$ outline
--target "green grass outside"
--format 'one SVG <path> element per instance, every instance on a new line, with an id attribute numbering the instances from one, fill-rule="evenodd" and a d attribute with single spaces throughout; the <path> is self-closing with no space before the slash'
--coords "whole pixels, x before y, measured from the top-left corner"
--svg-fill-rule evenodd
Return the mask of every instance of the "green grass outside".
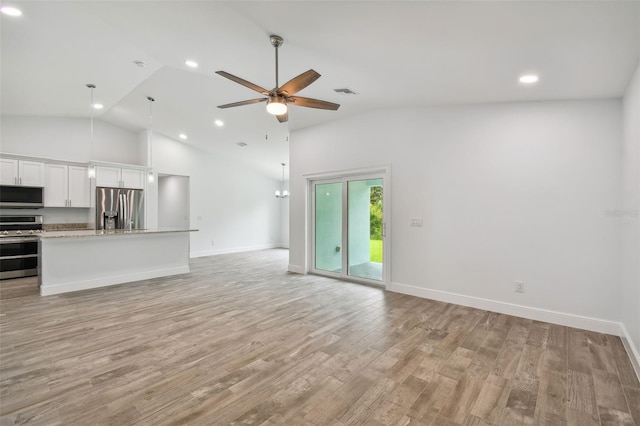
<path id="1" fill-rule="evenodd" d="M 370 240 L 370 260 L 371 262 L 382 263 L 383 259 L 383 244 L 382 240 Z"/>

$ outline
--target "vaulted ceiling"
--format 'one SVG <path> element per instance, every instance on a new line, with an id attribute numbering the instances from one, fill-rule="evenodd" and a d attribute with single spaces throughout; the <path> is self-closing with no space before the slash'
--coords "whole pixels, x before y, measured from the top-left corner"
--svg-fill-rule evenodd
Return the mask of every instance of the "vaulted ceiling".
<path id="1" fill-rule="evenodd" d="M 98 118 L 135 131 L 148 127 L 149 117 L 148 96 L 154 96 L 153 130 L 177 139 L 180 133 L 188 134 L 188 143 L 214 153 L 239 159 L 276 178 L 280 177 L 280 163 L 288 159 L 288 132 L 375 109 L 475 103 L 622 97 L 640 58 L 640 1 L 372 1 L 169 1 L 6 1 L 2 4 L 20 7 L 23 17 L 1 17 L 1 103 L 3 115 L 90 116 L 88 83 L 96 84 L 95 99 L 105 105 Z M 280 84 L 312 67 L 323 76 L 299 94 L 342 104 L 338 112 L 292 107 L 288 124 L 280 124 L 265 112 L 264 103 L 223 110 L 216 105 L 258 97 L 256 93 L 213 73 L 221 69 L 270 89 L 274 86 L 274 53 L 268 36 L 275 33 L 286 39 L 280 51 Z M 523 73 L 538 73 L 540 82 L 524 87 L 517 79 Z M 196 70 L 184 65 L 188 58 L 200 63 Z M 335 93 L 340 88 L 350 88 L 356 95 Z M 225 121 L 223 128 L 213 125 L 216 118 Z M 144 61 L 145 67 L 135 66 L 134 61 Z M 248 144 L 244 149 L 235 145 L 241 141 Z"/>

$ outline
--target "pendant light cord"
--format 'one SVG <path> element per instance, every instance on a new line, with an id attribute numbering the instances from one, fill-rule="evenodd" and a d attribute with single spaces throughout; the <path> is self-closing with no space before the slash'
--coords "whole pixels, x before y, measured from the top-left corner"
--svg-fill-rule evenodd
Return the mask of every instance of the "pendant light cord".
<path id="1" fill-rule="evenodd" d="M 92 163 L 94 156 L 94 93 L 94 89 L 97 87 L 93 84 L 86 84 L 86 87 L 90 89 L 90 112 L 91 110 L 90 119 L 90 156 L 89 163 L 87 169 L 87 174 L 89 179 L 95 178 L 95 167 Z"/>
<path id="2" fill-rule="evenodd" d="M 148 137 L 149 143 L 149 167 L 152 168 L 153 158 L 153 132 L 152 128 L 153 120 L 153 112 L 152 108 L 153 102 L 155 102 L 154 98 L 148 95 L 147 99 L 149 102 L 149 139 Z M 152 171 L 149 172 L 152 173 Z"/>
<path id="3" fill-rule="evenodd" d="M 94 160 L 93 159 L 94 153 L 94 99 L 94 89 L 97 87 L 93 84 L 87 84 L 86 87 L 90 88 L 90 108 L 91 112 L 90 121 L 90 161 Z"/>
<path id="4" fill-rule="evenodd" d="M 91 101 L 90 99 L 91 105 L 90 104 L 91 111 L 91 149 L 92 147 L 91 157 L 93 157 L 94 134 L 94 90 L 95 86 L 91 85 L 93 86 L 90 86 L 91 95 Z"/>

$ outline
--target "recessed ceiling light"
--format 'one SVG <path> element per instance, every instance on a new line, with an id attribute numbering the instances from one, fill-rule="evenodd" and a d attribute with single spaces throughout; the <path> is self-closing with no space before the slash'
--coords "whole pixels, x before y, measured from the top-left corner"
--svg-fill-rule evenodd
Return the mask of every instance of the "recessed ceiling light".
<path id="1" fill-rule="evenodd" d="M 22 11 L 14 7 L 4 6 L 6 7 L 1 7 L 0 10 L 2 13 L 6 15 L 15 17 L 22 16 Z"/>
<path id="2" fill-rule="evenodd" d="M 103 104 L 98 103 L 94 103 L 93 106 L 94 109 L 99 110 L 103 109 L 104 108 Z"/>
<path id="3" fill-rule="evenodd" d="M 198 63 L 196 61 L 190 60 L 186 60 L 185 63 L 188 66 L 192 68 L 196 68 L 198 67 Z"/>
<path id="4" fill-rule="evenodd" d="M 224 126 L 224 122 L 222 120 L 218 119 L 217 118 L 214 122 L 215 125 L 219 127 L 220 127 Z"/>
<path id="5" fill-rule="evenodd" d="M 536 75 L 531 74 L 529 75 L 524 75 L 519 78 L 519 81 L 522 83 L 529 84 L 537 82 L 539 79 L 540 78 Z"/>
<path id="6" fill-rule="evenodd" d="M 181 133 L 180 135 L 179 133 L 179 138 L 183 140 L 186 140 L 187 139 L 187 135 L 183 133 Z"/>

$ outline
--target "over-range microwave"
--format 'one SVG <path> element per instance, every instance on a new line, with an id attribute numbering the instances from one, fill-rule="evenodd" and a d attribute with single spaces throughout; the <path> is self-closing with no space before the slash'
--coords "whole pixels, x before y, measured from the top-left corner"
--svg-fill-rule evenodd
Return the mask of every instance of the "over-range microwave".
<path id="1" fill-rule="evenodd" d="M 40 208 L 44 207 L 44 189 L 41 187 L 15 186 L 5 185 L 0 185 L 0 208 Z"/>

